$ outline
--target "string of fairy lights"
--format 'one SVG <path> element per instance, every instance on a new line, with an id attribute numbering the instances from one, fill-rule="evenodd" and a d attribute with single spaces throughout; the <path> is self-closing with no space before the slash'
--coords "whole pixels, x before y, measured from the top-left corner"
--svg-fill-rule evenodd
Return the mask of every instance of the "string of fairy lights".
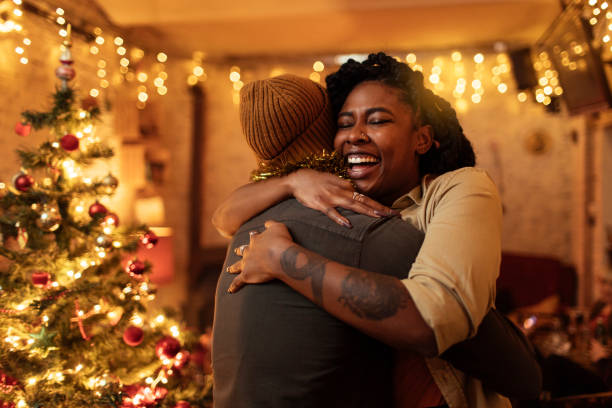
<path id="1" fill-rule="evenodd" d="M 437 93 L 449 99 L 458 111 L 463 112 L 473 105 L 480 104 L 494 93 L 515 95 L 517 100 L 522 103 L 532 100 L 548 106 L 555 97 L 561 96 L 564 90 L 559 84 L 558 73 L 552 65 L 550 56 L 544 51 L 533 53 L 532 60 L 538 83 L 530 92 L 515 89 L 508 54 L 504 50 L 494 46 L 492 51 L 468 51 L 454 50 L 441 54 L 421 53 L 417 59 L 417 54 L 411 53 L 396 57 L 407 62 L 412 68 L 423 72 L 427 83 Z M 143 109 L 153 96 L 165 96 L 168 92 L 167 52 L 162 51 L 152 52 L 135 45 L 128 44 L 127 40 L 110 29 L 94 27 L 90 33 L 93 39 L 88 52 L 98 58 L 97 67 L 98 86 L 89 89 L 89 95 L 96 99 L 109 87 L 118 86 L 125 82 L 134 84 L 134 99 L 138 108 Z M 15 49 L 19 62 L 25 65 L 29 62 L 27 49 L 33 42 L 26 34 L 24 11 L 21 6 L 24 0 L 0 0 L 0 34 L 14 32 L 20 34 Z M 582 8 L 584 17 L 594 28 L 597 39 L 602 46 L 612 53 L 612 11 L 607 0 L 576 0 Z M 334 68 L 351 57 L 357 59 L 366 55 L 339 55 L 314 60 L 309 78 L 320 83 L 324 80 L 326 68 Z M 208 75 L 204 67 L 204 53 L 196 50 L 187 64 L 186 81 L 190 87 L 207 80 Z M 240 66 L 232 65 L 227 73 L 233 104 L 238 104 L 244 76 Z M 69 36 L 68 20 L 63 9 L 57 8 L 53 17 L 55 24 L 59 27 L 58 34 L 62 37 Z M 560 60 L 568 70 L 576 69 L 581 60 L 572 61 L 569 52 L 565 50 Z M 286 71 L 282 68 L 271 69 L 270 77 Z"/>

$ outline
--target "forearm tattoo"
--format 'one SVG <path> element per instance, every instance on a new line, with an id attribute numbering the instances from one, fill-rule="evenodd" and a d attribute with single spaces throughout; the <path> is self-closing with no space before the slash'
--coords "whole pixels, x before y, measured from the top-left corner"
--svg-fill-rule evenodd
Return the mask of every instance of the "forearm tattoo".
<path id="1" fill-rule="evenodd" d="M 283 272 L 293 279 L 300 280 L 304 280 L 310 277 L 314 302 L 322 306 L 322 286 L 325 269 L 326 260 L 320 256 L 310 254 L 302 250 L 295 246 L 291 246 L 282 253 L 280 259 L 280 264 Z M 302 266 L 297 266 L 298 257 L 301 253 L 307 262 Z"/>
<path id="2" fill-rule="evenodd" d="M 399 309 L 406 307 L 409 300 L 409 294 L 396 279 L 385 275 L 352 269 L 342 284 L 342 294 L 338 300 L 342 304 L 348 308 L 356 315 L 362 318 L 373 320 L 380 320 L 395 315 Z"/>

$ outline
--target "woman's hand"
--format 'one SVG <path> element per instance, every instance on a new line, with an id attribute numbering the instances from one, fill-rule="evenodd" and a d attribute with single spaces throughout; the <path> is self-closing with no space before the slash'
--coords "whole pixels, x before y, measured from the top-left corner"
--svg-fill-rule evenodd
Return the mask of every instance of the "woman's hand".
<path id="1" fill-rule="evenodd" d="M 396 212 L 372 199 L 355 191 L 351 182 L 334 175 L 309 169 L 301 169 L 287 176 L 293 196 L 302 204 L 307 207 L 324 213 L 335 222 L 346 227 L 351 227 L 349 220 L 341 215 L 335 208 L 340 207 L 373 217 L 387 216 L 396 214 Z"/>
<path id="2" fill-rule="evenodd" d="M 277 275 L 280 270 L 280 254 L 288 247 L 294 243 L 288 230 L 284 224 L 273 221 L 267 221 L 265 224 L 265 229 L 262 233 L 251 232 L 249 245 L 244 245 L 235 249 L 237 255 L 242 256 L 242 260 L 235 263 L 227 268 L 227 272 L 237 274 L 227 290 L 231 293 L 234 293 L 246 284 L 254 284 L 263 283 L 277 278 Z"/>

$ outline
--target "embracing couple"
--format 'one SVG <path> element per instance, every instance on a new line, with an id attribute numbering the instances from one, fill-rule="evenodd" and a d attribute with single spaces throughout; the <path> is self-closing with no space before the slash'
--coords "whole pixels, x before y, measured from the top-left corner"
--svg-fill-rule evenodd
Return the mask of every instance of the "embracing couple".
<path id="1" fill-rule="evenodd" d="M 240 112 L 243 135 L 261 163 L 252 183 L 237 189 L 217 210 L 212 221 L 220 232 L 233 237 L 217 287 L 212 345 L 215 407 L 220 408 L 262 407 L 343 407 L 352 408 L 397 407 L 509 407 L 509 398 L 536 398 L 541 386 L 540 370 L 523 335 L 494 310 L 495 286 L 501 255 L 501 205 L 495 186 L 484 171 L 474 168 L 475 156 L 450 104 L 424 87 L 423 75 L 381 52 L 369 56 L 364 62 L 348 61 L 326 79 L 327 91 L 308 79 L 286 75 L 247 84 L 241 91 Z"/>

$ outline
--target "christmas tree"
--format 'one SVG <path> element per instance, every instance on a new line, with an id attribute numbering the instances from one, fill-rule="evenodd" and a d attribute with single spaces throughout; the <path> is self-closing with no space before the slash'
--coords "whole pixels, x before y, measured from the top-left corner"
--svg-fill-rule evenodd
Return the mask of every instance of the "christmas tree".
<path id="1" fill-rule="evenodd" d="M 52 108 L 46 112 L 24 111 L 15 131 L 25 137 L 31 130 L 49 129 L 49 139 L 36 148 L 18 150 L 22 167 L 10 184 L 0 183 L 0 342 L 0 407 L 202 407 L 210 405 L 210 379 L 197 364 L 203 350 L 197 350 L 198 338 L 182 328 L 169 311 L 154 314 L 146 305 L 155 295 L 147 276 L 152 266 L 130 255 L 140 246 L 153 247 L 159 238 L 144 226 L 132 227 L 119 226 L 119 218 L 98 201 L 116 190 L 119 181 L 111 174 L 103 174 L 98 177 L 84 177 L 81 172 L 95 161 L 112 157 L 113 150 L 94 136 L 93 130 L 101 110 L 90 100 L 80 104 L 69 82 L 75 75 L 69 41 L 65 41 L 56 75 L 61 81 L 54 94 Z"/>

